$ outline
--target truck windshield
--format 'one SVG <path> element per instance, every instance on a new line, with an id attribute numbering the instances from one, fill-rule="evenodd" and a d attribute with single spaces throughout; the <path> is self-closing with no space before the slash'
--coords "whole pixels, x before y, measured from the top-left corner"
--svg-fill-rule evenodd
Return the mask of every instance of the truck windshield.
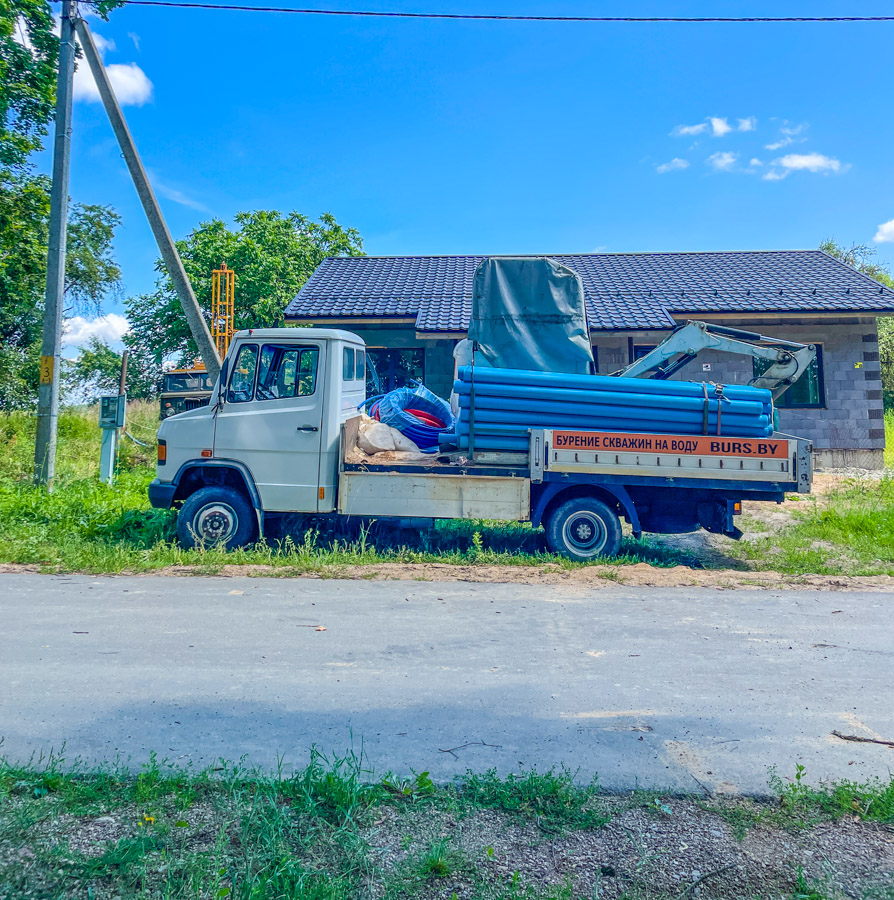
<path id="1" fill-rule="evenodd" d="M 209 374 L 202 372 L 186 372 L 184 373 L 169 373 L 164 376 L 163 385 L 163 392 L 210 391 L 213 387 Z"/>

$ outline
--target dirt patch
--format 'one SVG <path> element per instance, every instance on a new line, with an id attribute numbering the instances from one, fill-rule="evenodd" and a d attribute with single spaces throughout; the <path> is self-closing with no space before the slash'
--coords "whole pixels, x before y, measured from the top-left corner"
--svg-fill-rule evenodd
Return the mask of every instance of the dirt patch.
<path id="1" fill-rule="evenodd" d="M 544 833 L 536 824 L 525 824 L 496 811 L 482 810 L 464 819 L 445 812 L 384 816 L 366 838 L 387 872 L 408 871 L 429 847 L 445 842 L 457 852 L 454 874 L 437 880 L 417 896 L 429 898 L 476 898 L 476 879 L 505 884 L 518 874 L 523 882 L 543 887 L 571 884 L 573 897 L 669 896 L 726 897 L 791 897 L 800 870 L 803 881 L 823 886 L 826 896 L 864 896 L 869 890 L 889 887 L 894 877 L 894 836 L 879 825 L 850 820 L 792 831 L 759 825 L 740 838 L 725 819 L 689 800 L 662 800 L 650 808 L 623 809 L 624 798 L 606 798 L 606 807 L 619 809 L 606 827 L 556 836 Z M 762 812 L 760 803 L 739 801 L 753 812 Z"/>
<path id="2" fill-rule="evenodd" d="M 328 566 L 323 570 L 312 571 L 296 570 L 286 565 L 225 565 L 211 572 L 188 566 L 173 566 L 149 572 L 122 572 L 117 574 L 146 576 L 283 577 L 300 577 L 320 579 L 375 580 L 402 580 L 448 582 L 529 584 L 598 590 L 612 585 L 654 587 L 690 587 L 763 590 L 782 589 L 887 592 L 894 591 L 894 576 L 791 575 L 782 573 L 731 569 L 698 569 L 685 566 L 662 568 L 643 563 L 628 565 L 594 565 L 567 570 L 558 565 L 461 565 L 430 563 L 383 563 L 367 565 Z M 34 565 L 0 564 L 0 573 L 39 574 L 44 570 Z"/>

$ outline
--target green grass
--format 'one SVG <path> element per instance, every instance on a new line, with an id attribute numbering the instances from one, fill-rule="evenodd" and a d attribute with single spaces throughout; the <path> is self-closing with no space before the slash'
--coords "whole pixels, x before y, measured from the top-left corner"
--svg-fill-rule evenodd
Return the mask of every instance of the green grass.
<path id="1" fill-rule="evenodd" d="M 884 461 L 885 468 L 894 468 L 894 408 L 885 408 L 884 413 L 885 442 Z"/>
<path id="2" fill-rule="evenodd" d="M 865 575 L 880 574 L 894 574 L 894 478 L 888 476 L 880 478 L 851 479 L 819 501 L 806 498 L 802 507 L 794 512 L 795 523 L 784 531 L 754 541 L 742 542 L 732 547 L 730 552 L 749 562 L 752 568 L 795 574 Z"/>
<path id="3" fill-rule="evenodd" d="M 609 818 L 598 804 L 598 785 L 595 777 L 588 785 L 582 786 L 575 781 L 575 773 L 563 768 L 557 771 L 552 769 L 544 773 L 533 771 L 520 775 L 511 774 L 501 779 L 493 769 L 479 775 L 468 771 L 461 799 L 472 807 L 497 809 L 536 823 L 541 830 L 548 833 L 560 831 L 601 827 Z"/>
<path id="4" fill-rule="evenodd" d="M 844 780 L 816 787 L 809 784 L 805 777 L 806 771 L 802 765 L 797 765 L 793 778 L 787 783 L 783 782 L 774 771 L 771 775 L 770 787 L 779 795 L 781 807 L 791 815 L 807 821 L 825 819 L 834 820 L 847 816 L 857 815 L 866 820 L 879 822 L 886 825 L 894 824 L 894 778 L 884 781 L 878 778 L 861 783 Z"/>
<path id="5" fill-rule="evenodd" d="M 154 757 L 136 775 L 116 766 L 89 770 L 53 757 L 25 766 L 0 761 L 0 900 L 82 897 L 103 900 L 238 898 L 244 900 L 350 900 L 376 897 L 388 900 L 460 896 L 492 900 L 574 900 L 599 896 L 603 876 L 615 877 L 614 867 L 595 865 L 592 885 L 574 888 L 568 880 L 545 881 L 537 860 L 528 869 L 523 850 L 546 840 L 557 849 L 568 839 L 576 849 L 587 832 L 596 837 L 610 816 L 597 808 L 597 801 L 620 818 L 647 805 L 667 824 L 683 829 L 671 842 L 693 842 L 678 804 L 690 802 L 653 793 L 611 798 L 596 794 L 595 782 L 577 786 L 568 772 L 526 773 L 501 779 L 494 773 L 468 774 L 449 785 L 436 785 L 424 774 L 405 781 L 377 778 L 352 751 L 329 759 L 313 751 L 308 764 L 294 773 L 264 773 L 225 763 L 204 771 L 173 767 Z M 773 804 L 739 799 L 736 804 L 755 808 L 754 822 L 763 829 L 804 828 L 858 814 L 864 820 L 891 823 L 894 782 L 837 783 L 811 788 L 799 767 L 791 784 L 772 779 L 778 798 Z M 825 900 L 826 884 L 784 858 L 777 874 L 793 899 Z M 666 900 L 683 895 L 663 893 L 652 885 L 648 861 L 630 871 L 621 897 Z M 506 845 L 505 836 L 512 825 L 552 823 L 540 840 Z M 720 826 L 720 808 L 705 804 L 694 834 Z M 891 900 L 892 888 L 877 884 L 864 897 Z M 478 814 L 471 843 L 463 842 L 464 829 Z M 506 855 L 514 845 L 522 851 L 518 860 Z M 382 827 L 392 836 L 381 844 Z"/>

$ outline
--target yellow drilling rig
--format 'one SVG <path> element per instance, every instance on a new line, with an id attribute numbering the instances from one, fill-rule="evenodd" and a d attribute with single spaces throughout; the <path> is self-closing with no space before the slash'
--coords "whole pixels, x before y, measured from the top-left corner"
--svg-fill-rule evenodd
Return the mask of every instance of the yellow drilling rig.
<path id="1" fill-rule="evenodd" d="M 173 369 L 163 374 L 160 398 L 160 418 L 163 419 L 181 412 L 208 405 L 213 387 L 203 362 L 197 359 L 193 366 Z M 235 272 L 224 263 L 212 272 L 212 302 L 211 333 L 221 360 L 225 357 L 234 332 L 234 312 Z"/>

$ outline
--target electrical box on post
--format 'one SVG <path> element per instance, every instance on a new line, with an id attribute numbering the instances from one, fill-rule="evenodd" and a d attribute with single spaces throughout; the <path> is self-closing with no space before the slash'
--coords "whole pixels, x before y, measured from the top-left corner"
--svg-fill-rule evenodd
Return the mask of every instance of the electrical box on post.
<path id="1" fill-rule="evenodd" d="M 123 428 L 125 424 L 126 395 L 112 395 L 100 397 L 99 426 L 102 428 Z"/>

